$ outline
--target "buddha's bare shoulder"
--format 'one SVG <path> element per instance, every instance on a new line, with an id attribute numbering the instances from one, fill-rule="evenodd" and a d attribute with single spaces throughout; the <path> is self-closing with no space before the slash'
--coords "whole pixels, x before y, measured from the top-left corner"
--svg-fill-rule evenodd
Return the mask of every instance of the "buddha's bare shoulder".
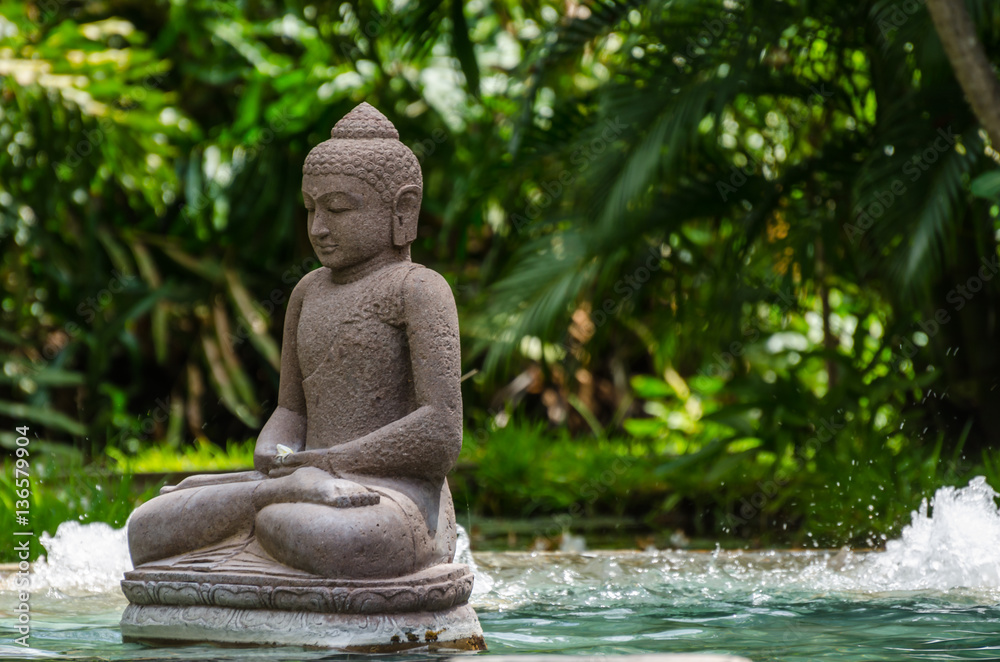
<path id="1" fill-rule="evenodd" d="M 304 275 L 295 286 L 290 296 L 290 304 L 301 302 L 304 297 L 321 283 L 330 278 L 330 270 L 326 267 L 321 267 Z"/>
<path id="2" fill-rule="evenodd" d="M 422 265 L 415 265 L 404 280 L 401 294 L 403 301 L 404 315 L 410 324 L 420 321 L 435 327 L 439 333 L 457 334 L 457 311 L 454 297 L 451 287 L 443 276 L 437 272 Z"/>
<path id="3" fill-rule="evenodd" d="M 441 274 L 425 266 L 414 263 L 411 269 L 407 274 L 403 282 L 403 296 L 407 304 L 425 304 L 437 302 L 444 303 L 449 303 L 454 307 L 454 298 L 451 287 Z"/>

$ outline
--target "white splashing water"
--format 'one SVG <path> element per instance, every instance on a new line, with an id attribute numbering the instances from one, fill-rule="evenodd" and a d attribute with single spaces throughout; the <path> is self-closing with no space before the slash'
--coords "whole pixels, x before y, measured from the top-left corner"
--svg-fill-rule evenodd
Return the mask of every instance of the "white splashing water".
<path id="1" fill-rule="evenodd" d="M 903 531 L 900 539 L 889 541 L 883 554 L 871 555 L 861 569 L 860 577 L 876 590 L 944 590 L 956 588 L 1000 588 L 1000 515 L 995 500 L 999 496 L 981 475 L 962 488 L 947 487 L 939 489 L 929 503 L 925 498 L 918 511 L 912 512 L 912 521 Z"/>
<path id="2" fill-rule="evenodd" d="M 31 577 L 31 591 L 48 590 L 69 595 L 118 591 L 123 574 L 132 568 L 124 528 L 116 529 L 105 523 L 82 524 L 77 521 L 72 520 L 61 523 L 53 537 L 44 532 L 39 540 L 48 553 L 32 564 Z M 15 575 L 0 579 L 0 590 L 14 590 Z"/>
<path id="3" fill-rule="evenodd" d="M 125 528 L 116 529 L 105 523 L 84 524 L 72 520 L 61 523 L 53 537 L 44 532 L 39 540 L 47 553 L 31 565 L 31 590 L 36 591 L 47 589 L 69 595 L 96 593 L 117 592 L 124 573 L 132 569 Z M 488 593 L 493 585 L 493 580 L 478 569 L 471 551 L 469 536 L 463 527 L 458 526 L 455 562 L 467 564 L 475 575 L 473 597 Z M 0 576 L 0 591 L 15 591 L 16 573 L 5 577 Z"/>
<path id="4" fill-rule="evenodd" d="M 998 495 L 982 476 L 975 478 L 965 488 L 942 487 L 929 502 L 925 500 L 897 540 L 890 541 L 883 553 L 782 552 L 774 551 L 703 554 L 686 552 L 630 552 L 545 555 L 481 554 L 479 565 L 473 556 L 467 531 L 458 526 L 456 562 L 468 564 L 475 574 L 472 602 L 475 607 L 500 608 L 539 598 L 539 587 L 551 583 L 560 595 L 568 582 L 588 594 L 590 589 L 618 592 L 628 585 L 648 584 L 651 599 L 688 585 L 702 591 L 718 591 L 717 600 L 731 593 L 759 592 L 763 595 L 789 590 L 823 593 L 875 594 L 914 591 L 970 591 L 983 599 L 1000 598 L 1000 511 L 995 502 Z M 106 524 L 86 524 L 70 521 L 60 525 L 55 536 L 41 536 L 48 555 L 32 565 L 32 591 L 47 588 L 53 596 L 118 592 L 123 573 L 131 568 L 124 528 L 116 530 Z M 0 592 L 13 591 L 16 574 L 0 578 Z"/>
<path id="5" fill-rule="evenodd" d="M 494 580 L 487 574 L 479 569 L 471 550 L 471 540 L 466 530 L 458 524 L 456 545 L 455 562 L 467 564 L 474 574 L 473 590 L 470 599 L 474 601 L 491 591 L 494 585 Z"/>

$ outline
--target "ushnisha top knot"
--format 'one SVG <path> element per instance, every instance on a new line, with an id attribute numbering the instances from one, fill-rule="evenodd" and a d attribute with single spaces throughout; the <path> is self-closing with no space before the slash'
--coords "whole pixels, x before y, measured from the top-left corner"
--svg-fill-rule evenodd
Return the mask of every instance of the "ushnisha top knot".
<path id="1" fill-rule="evenodd" d="M 331 138 L 315 146 L 307 155 L 303 168 L 303 175 L 346 175 L 361 178 L 374 188 L 384 202 L 390 202 L 401 187 L 412 184 L 422 188 L 422 177 L 419 161 L 410 149 L 399 140 L 399 134 L 391 122 L 370 104 L 362 102 L 336 124 L 331 132 Z"/>
<path id="2" fill-rule="evenodd" d="M 340 120 L 332 129 L 331 134 L 332 139 L 385 139 L 398 140 L 400 135 L 392 123 L 381 113 L 375 108 L 366 102 L 362 102 Z"/>

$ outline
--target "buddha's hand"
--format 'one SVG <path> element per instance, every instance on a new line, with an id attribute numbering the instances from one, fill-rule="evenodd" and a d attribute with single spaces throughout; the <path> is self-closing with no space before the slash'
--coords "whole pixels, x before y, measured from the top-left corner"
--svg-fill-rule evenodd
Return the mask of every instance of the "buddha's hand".
<path id="1" fill-rule="evenodd" d="M 301 467 L 310 466 L 318 468 L 336 477 L 337 473 L 333 466 L 333 455 L 327 450 L 307 450 L 274 457 L 274 467 L 267 473 L 271 477 L 279 477 L 292 474 Z"/>
<path id="2" fill-rule="evenodd" d="M 280 466 L 274 453 L 268 452 L 255 452 L 253 458 L 254 469 L 268 475 L 274 469 Z"/>

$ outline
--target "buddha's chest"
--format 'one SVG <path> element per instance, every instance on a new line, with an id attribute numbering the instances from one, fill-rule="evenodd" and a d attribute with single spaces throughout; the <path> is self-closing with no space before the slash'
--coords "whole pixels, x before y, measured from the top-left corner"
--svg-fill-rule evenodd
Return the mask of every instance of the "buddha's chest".
<path id="1" fill-rule="evenodd" d="M 406 272 L 394 269 L 368 279 L 347 285 L 320 283 L 304 296 L 296 336 L 297 352 L 308 419 L 307 448 L 328 447 L 358 438 L 403 417 L 415 408 L 413 378 L 399 285 Z"/>
<path id="2" fill-rule="evenodd" d="M 406 352 L 406 334 L 397 312 L 400 302 L 391 300 L 382 287 L 358 287 L 364 283 L 354 283 L 347 285 L 325 284 L 304 299 L 296 337 L 299 365 L 304 380 L 316 374 L 318 370 L 331 371 L 342 374 L 347 381 L 354 382 L 353 376 L 366 375 L 372 371 L 395 372 L 395 366 Z"/>

